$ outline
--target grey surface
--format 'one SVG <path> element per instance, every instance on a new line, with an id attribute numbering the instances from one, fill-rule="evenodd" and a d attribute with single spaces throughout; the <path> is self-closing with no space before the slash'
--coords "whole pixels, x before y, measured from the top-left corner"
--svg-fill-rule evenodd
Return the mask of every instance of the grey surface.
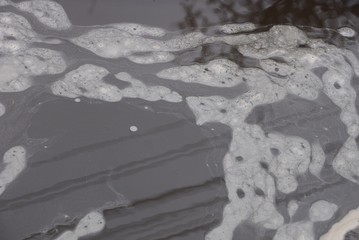
<path id="1" fill-rule="evenodd" d="M 196 126 L 192 115 L 185 104 L 153 103 L 136 100 L 111 103 L 82 99 L 81 104 L 67 99 L 50 96 L 42 83 L 56 80 L 46 77 L 38 79 L 38 86 L 24 93 L 0 93 L 0 99 L 9 109 L 9 114 L 0 119 L 0 149 L 2 154 L 10 145 L 26 143 L 32 155 L 25 171 L 4 194 L 0 202 L 0 240 L 25 239 L 50 239 L 66 228 L 71 228 L 76 221 L 76 217 L 108 202 L 110 208 L 104 212 L 107 222 L 106 228 L 97 239 L 171 239 L 194 240 L 203 239 L 206 232 L 221 221 L 223 205 L 227 202 L 227 194 L 223 178 L 222 160 L 231 138 L 230 128 L 219 124 Z M 331 21 L 324 7 L 320 13 L 310 12 L 309 16 L 300 16 L 289 6 L 276 17 L 269 17 L 280 11 L 280 3 L 275 3 L 270 10 L 253 5 L 252 14 L 236 14 L 230 11 L 226 1 L 211 4 L 204 1 L 174 1 L 60 0 L 72 22 L 78 25 L 97 25 L 116 22 L 136 22 L 165 28 L 172 31 L 185 30 L 221 23 L 253 21 L 264 25 L 290 22 L 307 25 L 336 27 L 353 21 L 352 15 L 345 20 L 334 21 L 344 14 L 339 10 Z M 339 109 L 323 95 L 315 102 L 290 96 L 281 102 L 256 108 L 247 119 L 248 123 L 258 124 L 266 131 L 299 136 L 311 141 L 318 139 L 327 154 L 326 163 L 322 176 L 326 183 L 320 182 L 310 176 L 299 180 L 300 184 L 298 191 L 284 198 L 278 193 L 277 208 L 286 217 L 286 205 L 290 199 L 299 200 L 299 212 L 294 216 L 295 220 L 303 219 L 312 202 L 323 197 L 335 203 L 347 203 L 330 223 L 334 222 L 342 216 L 355 204 L 350 200 L 359 198 L 357 185 L 345 181 L 330 169 L 331 162 L 347 137 L 345 127 L 339 119 Z M 108 68 L 113 73 L 125 70 L 135 75 L 152 74 L 161 68 L 177 64 L 186 65 L 195 62 L 205 62 L 220 57 L 225 57 L 245 66 L 254 66 L 258 64 L 237 54 L 225 44 L 196 49 L 189 53 L 179 53 L 175 62 L 161 65 L 141 66 L 122 59 L 114 60 L 92 59 L 93 53 L 78 50 L 72 45 L 64 41 L 62 48 L 71 64 L 67 72 L 85 63 L 94 63 Z M 205 95 L 217 94 L 232 97 L 245 92 L 245 86 L 228 90 L 178 84 L 164 83 L 152 75 L 147 78 L 149 82 L 167 84 L 185 96 L 190 94 Z M 248 223 L 237 226 L 233 240 L 271 239 L 275 232 L 266 231 Z M 317 237 L 328 229 L 329 223 L 316 223 L 315 229 Z M 57 225 L 54 229 L 46 233 L 38 233 L 45 226 L 51 227 Z M 131 125 L 137 125 L 140 131 L 133 133 L 128 131 Z M 85 31 L 88 27 L 77 27 L 71 34 Z M 218 4 L 220 13 L 214 14 Z M 200 8 L 201 14 L 192 13 Z M 239 11 L 240 7 L 236 5 L 232 8 Z M 148 111 L 143 106 L 150 106 Z"/>

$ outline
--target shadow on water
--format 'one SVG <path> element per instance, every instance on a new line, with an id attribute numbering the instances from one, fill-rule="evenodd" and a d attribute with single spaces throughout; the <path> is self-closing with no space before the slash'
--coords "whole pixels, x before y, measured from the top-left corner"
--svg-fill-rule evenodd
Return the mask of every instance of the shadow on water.
<path id="1" fill-rule="evenodd" d="M 203 1 L 183 1 L 181 4 L 186 15 L 178 24 L 179 29 L 186 29 L 207 27 L 219 24 L 230 23 L 239 23 L 250 22 L 261 25 L 287 24 L 320 27 L 337 28 L 343 26 L 350 26 L 357 29 L 358 23 L 357 15 L 359 14 L 359 2 L 352 0 L 301 0 L 297 1 L 287 0 L 269 0 L 265 1 L 251 0 L 240 0 L 242 1 L 228 0 L 219 1 L 211 0 L 205 0 Z"/>

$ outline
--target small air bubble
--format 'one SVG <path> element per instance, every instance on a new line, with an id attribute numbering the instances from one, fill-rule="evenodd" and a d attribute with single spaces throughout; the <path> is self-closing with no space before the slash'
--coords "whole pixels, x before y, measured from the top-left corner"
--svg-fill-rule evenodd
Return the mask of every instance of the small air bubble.
<path id="1" fill-rule="evenodd" d="M 277 156 L 281 153 L 280 152 L 277 148 L 270 148 L 270 150 L 272 154 L 272 155 Z"/>
<path id="2" fill-rule="evenodd" d="M 237 192 L 237 196 L 241 199 L 245 197 L 245 194 L 243 190 L 241 189 L 237 189 L 236 194 Z"/>
<path id="3" fill-rule="evenodd" d="M 130 126 L 130 131 L 133 132 L 137 132 L 138 131 L 138 127 L 133 125 L 134 126 Z"/>
<path id="4" fill-rule="evenodd" d="M 336 81 L 334 84 L 334 86 L 336 89 L 340 89 L 341 88 L 340 83 L 339 85 Z"/>
<path id="5" fill-rule="evenodd" d="M 79 102 L 81 102 L 81 99 L 79 98 L 75 98 L 74 101 L 78 103 Z"/>
<path id="6" fill-rule="evenodd" d="M 243 157 L 241 156 L 237 156 L 236 159 L 238 161 L 243 161 Z"/>
<path id="7" fill-rule="evenodd" d="M 260 165 L 263 169 L 267 171 L 269 168 L 268 163 L 264 162 L 263 163 L 261 160 Z"/>
<path id="8" fill-rule="evenodd" d="M 254 190 L 256 195 L 260 196 L 264 196 L 265 194 L 263 190 L 259 188 L 255 188 Z"/>

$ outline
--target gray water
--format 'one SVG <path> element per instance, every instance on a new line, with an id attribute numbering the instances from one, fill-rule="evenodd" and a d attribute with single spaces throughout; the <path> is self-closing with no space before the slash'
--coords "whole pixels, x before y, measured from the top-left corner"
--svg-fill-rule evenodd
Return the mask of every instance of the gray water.
<path id="1" fill-rule="evenodd" d="M 0 92 L 0 102 L 6 106 L 6 114 L 0 118 L 0 149 L 2 154 L 13 145 L 25 145 L 29 154 L 27 167 L 0 197 L 0 240 L 33 239 L 54 239 L 66 230 L 73 229 L 81 217 L 94 209 L 102 207 L 107 227 L 98 235 L 81 238 L 106 240 L 121 239 L 154 239 L 199 240 L 222 222 L 224 206 L 229 202 L 222 162 L 233 138 L 231 127 L 217 121 L 197 125 L 195 116 L 186 103 L 154 102 L 137 99 L 124 99 L 119 102 L 109 102 L 83 97 L 80 102 L 51 94 L 49 90 L 49 84 L 87 62 L 104 67 L 110 72 L 107 82 L 117 85 L 121 89 L 127 87 L 126 83 L 114 80 L 114 74 L 124 70 L 139 79 L 145 79 L 148 85 L 160 85 L 173 89 L 183 97 L 219 95 L 231 99 L 248 92 L 248 87 L 244 82 L 232 88 L 218 88 L 199 84 L 168 81 L 158 78 L 155 74 L 162 69 L 196 63 L 202 64 L 218 58 L 227 58 L 242 67 L 259 67 L 258 59 L 244 56 L 227 43 L 212 43 L 177 52 L 175 61 L 145 65 L 134 63 L 125 58 L 107 59 L 96 56 L 90 51 L 70 43 L 67 38 L 80 35 L 97 25 L 114 23 L 131 22 L 163 28 L 175 35 L 196 30 L 214 34 L 213 26 L 229 23 L 253 22 L 264 28 L 257 31 L 264 31 L 271 25 L 287 23 L 293 25 L 305 26 L 310 30 L 308 35 L 318 36 L 338 46 L 349 46 L 354 43 L 353 39 L 346 40 L 332 30 L 315 29 L 310 27 L 328 27 L 336 29 L 342 26 L 350 26 L 356 31 L 358 7 L 354 2 L 323 4 L 305 3 L 296 5 L 290 1 L 265 2 L 261 4 L 248 1 L 187 1 L 143 0 L 139 1 L 121 0 L 58 0 L 65 10 L 74 26 L 71 30 L 62 33 L 44 28 L 33 16 L 8 6 L 1 7 L 1 11 L 19 13 L 30 21 L 35 31 L 51 38 L 59 38 L 64 41 L 56 46 L 44 43 L 35 43 L 34 45 L 63 51 L 69 64 L 64 73 L 52 76 L 47 75 L 35 77 L 36 83 L 26 91 L 13 93 Z M 297 136 L 311 143 L 318 140 L 326 157 L 320 180 L 309 173 L 298 177 L 299 187 L 294 193 L 286 194 L 277 191 L 275 202 L 278 212 L 283 215 L 284 223 L 306 220 L 309 208 L 316 200 L 325 199 L 340 206 L 339 210 L 330 221 L 314 223 L 314 235 L 316 240 L 351 209 L 358 207 L 359 186 L 339 175 L 332 167 L 332 162 L 348 137 L 347 128 L 340 118 L 341 109 L 324 94 L 312 101 L 289 94 L 284 100 L 255 107 L 246 119 L 246 123 L 259 125 L 266 134 L 279 133 L 288 136 Z M 248 222 L 242 222 L 233 233 L 233 240 L 272 239 L 277 231 Z M 290 200 L 297 200 L 300 206 L 293 218 L 288 217 L 287 206 Z M 359 87 L 353 78 L 352 86 L 358 95 Z M 139 131 L 131 132 L 130 126 L 137 126 Z M 248 6 L 248 10 L 243 11 L 242 5 Z"/>

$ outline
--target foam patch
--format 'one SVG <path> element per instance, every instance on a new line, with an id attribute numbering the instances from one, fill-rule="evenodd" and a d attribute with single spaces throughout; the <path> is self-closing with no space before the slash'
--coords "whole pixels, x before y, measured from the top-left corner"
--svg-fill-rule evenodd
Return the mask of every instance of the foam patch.
<path id="1" fill-rule="evenodd" d="M 0 196 L 1 196 L 8 186 L 8 185 L 14 181 L 25 168 L 26 166 L 26 149 L 22 146 L 15 146 L 6 151 L 3 157 L 3 162 L 1 163 L 3 166 L 2 170 L 0 173 Z"/>
<path id="2" fill-rule="evenodd" d="M 77 225 L 74 231 L 67 231 L 62 234 L 54 240 L 76 240 L 83 237 L 88 237 L 96 234 L 102 231 L 105 227 L 106 223 L 102 213 L 101 213 L 97 211 L 94 211 L 89 213 L 81 219 L 80 220 Z"/>
<path id="3" fill-rule="evenodd" d="M 102 67 L 90 64 L 85 64 L 74 70 L 66 74 L 63 79 L 52 84 L 51 89 L 53 94 L 65 97 L 74 98 L 78 97 L 83 96 L 90 98 L 99 99 L 105 101 L 114 102 L 122 100 L 122 91 L 115 86 L 105 83 L 103 80 L 104 77 L 109 74 L 108 70 Z"/>
<path id="4" fill-rule="evenodd" d="M 340 34 L 345 37 L 353 37 L 357 34 L 356 33 L 352 28 L 347 27 L 343 27 L 338 29 L 339 34 Z"/>
<path id="5" fill-rule="evenodd" d="M 0 117 L 4 115 L 6 112 L 6 108 L 4 104 L 0 103 Z"/>
<path id="6" fill-rule="evenodd" d="M 13 5 L 23 11 L 34 15 L 39 21 L 47 27 L 57 30 L 63 30 L 71 28 L 71 23 L 66 14 L 62 6 L 55 1 L 47 0 L 32 0 L 30 1 L 24 1 Z"/>
<path id="7" fill-rule="evenodd" d="M 27 48 L 29 43 L 37 40 L 37 34 L 33 31 L 31 26 L 27 20 L 23 17 L 19 15 L 13 13 L 1 12 L 0 15 L 0 53 L 5 54 L 15 54 Z"/>
<path id="8" fill-rule="evenodd" d="M 114 75 L 117 79 L 127 82 L 131 84 L 131 86 L 123 89 L 123 97 L 130 98 L 138 98 L 143 99 L 149 101 L 156 101 L 163 100 L 169 102 L 182 102 L 182 97 L 178 93 L 173 91 L 166 87 L 160 86 L 147 86 L 139 80 L 134 78 L 127 73 L 123 72 Z"/>
<path id="9" fill-rule="evenodd" d="M 129 60 L 136 63 L 141 64 L 149 64 L 160 63 L 169 62 L 175 59 L 175 57 L 173 54 L 166 52 L 152 52 L 150 53 L 138 55 L 132 55 L 128 57 Z"/>
<path id="10" fill-rule="evenodd" d="M 338 210 L 338 206 L 337 205 L 324 200 L 320 200 L 314 203 L 313 203 L 309 211 L 309 215 L 310 219 L 312 222 L 327 221 L 331 219 L 334 215 L 337 210 Z"/>
<path id="11" fill-rule="evenodd" d="M 168 69 L 163 70 L 157 74 L 158 77 L 171 80 L 175 80 L 184 82 L 197 83 L 210 86 L 217 87 L 232 87 L 239 84 L 243 82 L 242 77 L 243 74 L 236 64 L 231 61 L 224 59 L 217 59 L 203 65 L 197 65 L 176 67 Z"/>
<path id="12" fill-rule="evenodd" d="M 53 50 L 40 48 L 30 48 L 16 55 L 5 57 L 0 57 L 0 92 L 18 92 L 23 91 L 27 89 L 32 86 L 32 77 L 47 74 L 55 74 L 63 72 L 66 68 L 66 64 L 63 58 L 61 53 Z"/>

